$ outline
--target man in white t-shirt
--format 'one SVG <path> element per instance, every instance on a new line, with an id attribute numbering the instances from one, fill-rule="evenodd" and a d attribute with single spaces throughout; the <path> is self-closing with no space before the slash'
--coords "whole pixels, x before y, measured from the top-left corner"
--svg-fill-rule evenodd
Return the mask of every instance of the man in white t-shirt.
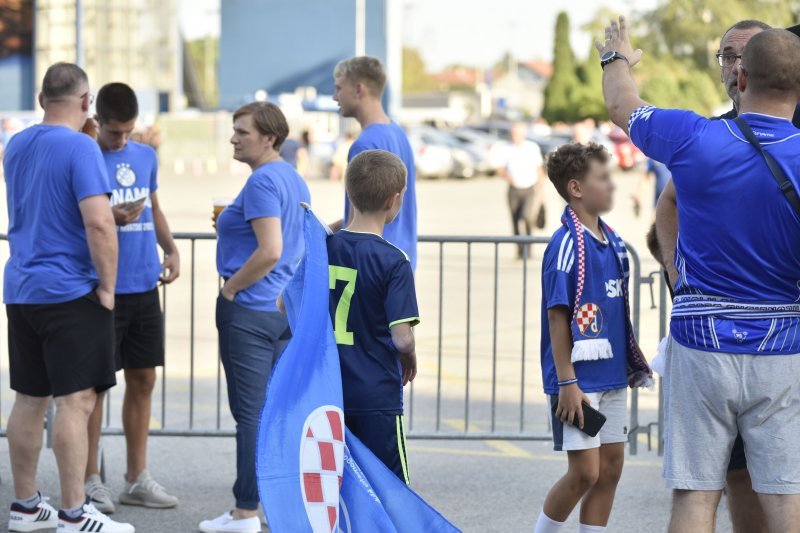
<path id="1" fill-rule="evenodd" d="M 524 235 L 531 235 L 533 223 L 533 211 L 535 195 L 535 189 L 544 174 L 543 159 L 540 147 L 534 142 L 528 140 L 528 130 L 526 125 L 522 123 L 517 123 L 512 126 L 511 135 L 512 144 L 508 147 L 505 166 L 498 171 L 509 183 L 508 200 L 509 208 L 511 213 L 514 235 L 521 235 L 520 227 L 522 223 Z M 519 245 L 519 258 L 529 254 L 529 245 Z"/>

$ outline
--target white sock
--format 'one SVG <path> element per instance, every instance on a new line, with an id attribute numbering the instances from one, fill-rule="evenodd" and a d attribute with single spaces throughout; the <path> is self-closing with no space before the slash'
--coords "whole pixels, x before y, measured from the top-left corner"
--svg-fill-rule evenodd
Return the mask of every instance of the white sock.
<path id="1" fill-rule="evenodd" d="M 608 528 L 604 526 L 588 525 L 580 523 L 579 526 L 578 533 L 605 533 Z"/>
<path id="2" fill-rule="evenodd" d="M 542 511 L 539 516 L 537 523 L 534 530 L 534 533 L 559 533 L 566 522 L 558 522 L 550 518 Z"/>

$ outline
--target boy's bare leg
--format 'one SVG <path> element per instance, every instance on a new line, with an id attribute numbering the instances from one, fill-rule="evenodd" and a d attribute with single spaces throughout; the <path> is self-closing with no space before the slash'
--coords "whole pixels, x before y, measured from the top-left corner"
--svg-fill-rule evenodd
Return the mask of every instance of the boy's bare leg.
<path id="1" fill-rule="evenodd" d="M 156 368 L 138 368 L 136 369 L 125 369 L 126 388 L 123 405 L 123 420 L 127 449 L 127 480 L 132 484 L 146 467 L 146 456 L 149 427 L 151 412 L 152 394 L 156 379 Z"/>
<path id="2" fill-rule="evenodd" d="M 586 494 L 583 499 L 580 512 L 580 522 L 587 525 L 606 526 L 608 522 L 615 495 L 616 489 L 621 476 L 624 460 L 624 443 L 602 445 L 599 449 L 599 478 Z"/>
<path id="3" fill-rule="evenodd" d="M 714 533 L 716 517 L 716 512 L 721 496 L 721 491 L 703 491 L 673 490 L 673 503 L 668 533 Z"/>
<path id="4" fill-rule="evenodd" d="M 584 495 L 597 483 L 600 472 L 600 448 L 567 452 L 569 465 L 567 474 L 560 479 L 550 490 L 546 498 L 543 508 L 544 514 L 551 519 L 560 522 L 564 522 Z"/>
<path id="5" fill-rule="evenodd" d="M 767 525 L 763 510 L 757 493 L 753 492 L 751 479 L 747 468 L 731 470 L 727 473 L 727 485 L 725 490 L 728 500 L 728 505 L 734 533 L 768 533 Z"/>
<path id="6" fill-rule="evenodd" d="M 800 494 L 758 494 L 766 519 L 768 527 L 768 531 L 772 533 L 793 532 L 800 531 Z"/>

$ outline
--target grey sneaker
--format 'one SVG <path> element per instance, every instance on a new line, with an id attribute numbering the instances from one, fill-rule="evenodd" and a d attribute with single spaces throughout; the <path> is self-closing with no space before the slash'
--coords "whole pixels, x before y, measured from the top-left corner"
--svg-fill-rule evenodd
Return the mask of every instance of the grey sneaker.
<path id="1" fill-rule="evenodd" d="M 178 498 L 167 493 L 164 488 L 160 485 L 150 476 L 149 472 L 145 469 L 140 474 L 134 483 L 126 482 L 125 490 L 120 494 L 119 499 L 120 503 L 127 505 L 131 505 L 142 506 L 150 508 L 172 508 L 178 506 Z"/>
<path id="2" fill-rule="evenodd" d="M 106 514 L 111 514 L 115 512 L 115 506 L 113 502 L 110 490 L 103 483 L 99 475 L 95 474 L 88 478 L 85 484 L 85 490 L 87 497 L 92 505 L 100 512 Z"/>

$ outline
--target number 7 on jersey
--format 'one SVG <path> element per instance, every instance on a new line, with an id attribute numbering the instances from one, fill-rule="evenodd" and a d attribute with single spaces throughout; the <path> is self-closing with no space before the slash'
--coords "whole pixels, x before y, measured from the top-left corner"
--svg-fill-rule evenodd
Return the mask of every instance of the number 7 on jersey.
<path id="1" fill-rule="evenodd" d="M 347 325 L 351 304 L 352 297 L 354 293 L 357 275 L 357 271 L 351 268 L 329 265 L 329 286 L 330 290 L 334 290 L 338 281 L 345 281 L 346 285 L 344 289 L 337 305 L 334 320 L 334 329 L 335 339 L 337 344 L 350 345 L 354 345 L 354 339 L 353 332 L 347 331 Z"/>

